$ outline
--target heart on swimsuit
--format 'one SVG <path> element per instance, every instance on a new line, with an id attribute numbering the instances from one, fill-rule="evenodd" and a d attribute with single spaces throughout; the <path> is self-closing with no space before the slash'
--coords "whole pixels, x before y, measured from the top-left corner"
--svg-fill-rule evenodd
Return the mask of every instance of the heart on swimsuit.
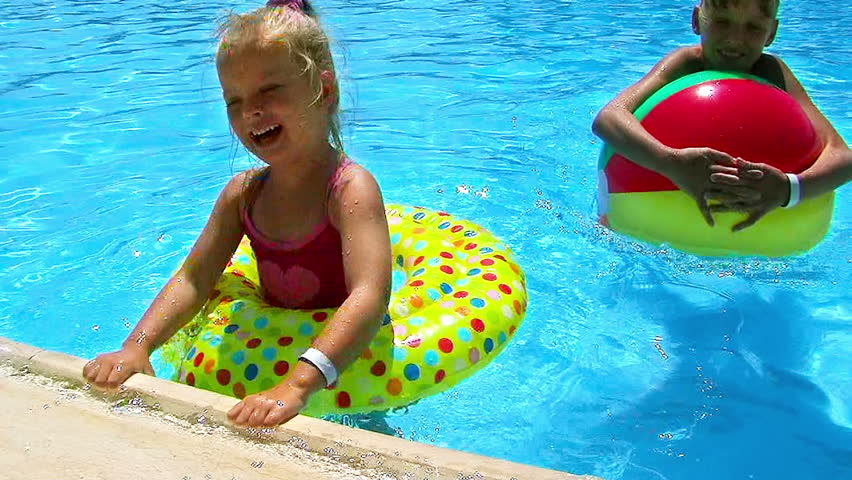
<path id="1" fill-rule="evenodd" d="M 272 297 L 286 308 L 299 308 L 315 297 L 320 289 L 320 281 L 315 273 L 298 265 L 291 266 L 284 273 L 275 262 L 263 262 L 261 269 L 263 276 L 264 287 L 268 295 Z"/>

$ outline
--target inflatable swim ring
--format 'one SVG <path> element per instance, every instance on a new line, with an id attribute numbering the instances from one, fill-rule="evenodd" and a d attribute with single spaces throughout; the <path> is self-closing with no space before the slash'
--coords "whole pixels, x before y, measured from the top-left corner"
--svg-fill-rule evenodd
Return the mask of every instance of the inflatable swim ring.
<path id="1" fill-rule="evenodd" d="M 636 110 L 635 115 L 653 136 L 671 148 L 710 147 L 753 162 L 770 164 L 787 173 L 800 173 L 812 165 L 822 149 L 822 144 L 807 116 L 795 100 L 782 90 L 757 77 L 741 73 L 706 71 L 682 77 L 656 92 Z M 746 214 L 734 212 L 715 214 L 716 227 L 707 226 L 693 199 L 681 191 L 664 176 L 639 166 L 605 145 L 599 163 L 598 212 L 602 223 L 613 230 L 656 245 L 667 244 L 680 250 L 701 255 L 718 256 L 745 255 L 786 256 L 807 251 L 819 243 L 828 231 L 833 211 L 833 193 L 809 199 L 790 209 L 775 209 L 751 227 L 735 233 L 730 228 L 744 218 Z"/>
<path id="2" fill-rule="evenodd" d="M 393 292 L 384 324 L 367 349 L 341 374 L 337 384 L 314 394 L 303 413 L 314 416 L 335 413 L 358 413 L 404 406 L 447 389 L 479 370 L 503 350 L 523 319 L 527 304 L 525 278 L 510 249 L 484 228 L 448 214 L 415 207 L 388 205 L 386 209 L 390 228 L 393 257 Z M 248 241 L 244 238 L 203 310 L 163 347 L 163 358 L 176 370 L 176 381 L 240 398 L 277 385 L 322 329 L 335 310 L 286 310 L 267 305 L 262 298 L 254 257 Z"/>

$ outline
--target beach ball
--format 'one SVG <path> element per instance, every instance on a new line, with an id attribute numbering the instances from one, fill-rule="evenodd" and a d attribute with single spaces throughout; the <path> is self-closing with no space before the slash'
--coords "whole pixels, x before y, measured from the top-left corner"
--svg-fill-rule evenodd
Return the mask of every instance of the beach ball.
<path id="1" fill-rule="evenodd" d="M 741 73 L 705 71 L 683 77 L 659 90 L 638 108 L 635 114 L 647 131 L 662 143 L 673 148 L 709 147 L 752 162 L 769 164 L 787 173 L 801 173 L 814 163 L 822 149 L 822 143 L 809 119 L 796 100 L 779 88 L 757 77 Z M 828 231 L 833 209 L 833 193 L 804 201 L 792 209 L 775 209 L 750 228 L 734 233 L 730 227 L 746 218 L 744 212 L 715 213 L 716 227 L 707 226 L 694 200 L 680 190 L 664 176 L 640 166 L 605 145 L 599 164 L 599 211 L 601 222 L 614 230 L 656 245 L 668 245 L 690 253 L 713 256 L 747 255 L 786 256 L 807 251 L 819 243 Z"/>

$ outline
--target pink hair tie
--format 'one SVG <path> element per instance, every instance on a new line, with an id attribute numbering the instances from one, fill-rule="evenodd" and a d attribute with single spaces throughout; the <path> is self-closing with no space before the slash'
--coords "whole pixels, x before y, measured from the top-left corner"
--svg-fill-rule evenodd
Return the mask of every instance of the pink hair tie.
<path id="1" fill-rule="evenodd" d="M 304 11 L 305 7 L 303 0 L 269 0 L 265 6 L 269 8 L 280 7 L 289 7 L 295 10 L 300 11 Z"/>

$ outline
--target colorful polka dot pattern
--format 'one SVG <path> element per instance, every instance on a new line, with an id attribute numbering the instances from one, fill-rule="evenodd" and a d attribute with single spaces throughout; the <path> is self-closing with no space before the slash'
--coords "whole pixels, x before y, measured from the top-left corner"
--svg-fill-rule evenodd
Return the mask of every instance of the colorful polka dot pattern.
<path id="1" fill-rule="evenodd" d="M 341 375 L 337 384 L 314 395 L 303 413 L 314 415 L 381 410 L 408 405 L 416 400 L 446 390 L 486 365 L 506 346 L 523 319 L 527 306 L 525 278 L 510 249 L 484 228 L 448 214 L 417 207 L 387 205 L 393 255 L 393 293 L 384 325 L 362 355 Z M 253 256 L 248 243 L 244 238 L 203 311 L 164 347 L 164 357 L 176 368 L 178 381 L 240 398 L 269 388 L 280 382 L 334 314 L 334 310 L 294 311 L 267 306 L 263 301 Z"/>

